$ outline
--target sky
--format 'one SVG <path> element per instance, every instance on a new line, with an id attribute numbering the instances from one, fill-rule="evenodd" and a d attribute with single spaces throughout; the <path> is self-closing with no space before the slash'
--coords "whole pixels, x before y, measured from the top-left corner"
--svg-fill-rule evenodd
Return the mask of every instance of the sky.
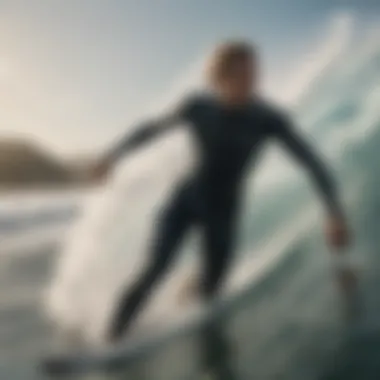
<path id="1" fill-rule="evenodd" d="M 188 86 L 200 76 L 200 64 L 212 45 L 226 38 L 246 38 L 258 44 L 262 56 L 264 86 L 268 92 L 281 92 L 289 98 L 299 96 L 304 83 L 334 54 L 360 35 L 361 27 L 380 16 L 380 2 L 375 0 L 108 0 L 0 0 L 0 137 L 31 138 L 58 155 L 65 156 L 100 152 L 126 131 L 154 105 L 159 103 L 182 86 Z M 289 71 L 298 74 L 289 82 Z"/>

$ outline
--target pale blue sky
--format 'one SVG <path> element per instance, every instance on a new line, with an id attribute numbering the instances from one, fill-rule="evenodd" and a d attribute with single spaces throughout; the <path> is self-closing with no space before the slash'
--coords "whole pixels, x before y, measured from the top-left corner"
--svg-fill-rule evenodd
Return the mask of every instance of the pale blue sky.
<path id="1" fill-rule="evenodd" d="M 266 80 L 273 83 L 282 79 L 281 74 L 291 68 L 327 27 L 333 16 L 342 13 L 353 14 L 358 26 L 380 13 L 380 3 L 376 0 L 217 0 L 0 0 L 0 135 L 31 136 L 61 154 L 87 152 L 103 148 L 118 135 L 151 104 L 156 101 L 216 42 L 226 37 L 243 37 L 251 39 L 259 45 L 264 57 Z"/>

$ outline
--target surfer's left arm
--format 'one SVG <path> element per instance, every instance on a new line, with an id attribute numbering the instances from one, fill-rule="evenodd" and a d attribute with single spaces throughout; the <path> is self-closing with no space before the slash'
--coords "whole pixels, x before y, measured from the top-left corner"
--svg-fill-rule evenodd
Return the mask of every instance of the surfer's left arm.
<path id="1" fill-rule="evenodd" d="M 121 159 L 158 137 L 174 128 L 184 122 L 190 120 L 193 111 L 195 100 L 192 98 L 186 98 L 180 102 L 180 104 L 173 108 L 168 112 L 159 117 L 143 122 L 132 128 L 133 132 L 130 132 L 120 139 L 117 144 L 104 154 L 95 167 L 95 177 L 99 177 L 101 178 L 106 175 L 111 168 Z"/>
<path id="2" fill-rule="evenodd" d="M 127 134 L 121 138 L 115 146 L 113 146 L 103 157 L 101 161 L 109 165 L 114 165 L 122 158 L 155 139 L 157 137 L 169 130 L 176 124 L 177 120 L 176 115 L 170 115 L 163 117 L 143 122 L 132 128 L 133 132 Z"/>
<path id="3" fill-rule="evenodd" d="M 348 242 L 348 230 L 345 215 L 336 188 L 335 184 L 330 171 L 320 157 L 299 133 L 295 131 L 292 121 L 287 116 L 283 115 L 276 119 L 273 126 L 273 133 L 278 140 L 283 143 L 286 148 L 299 163 L 308 170 L 318 191 L 322 198 L 327 209 L 329 218 L 326 232 L 329 243 L 333 246 L 339 248 L 345 246 Z"/>

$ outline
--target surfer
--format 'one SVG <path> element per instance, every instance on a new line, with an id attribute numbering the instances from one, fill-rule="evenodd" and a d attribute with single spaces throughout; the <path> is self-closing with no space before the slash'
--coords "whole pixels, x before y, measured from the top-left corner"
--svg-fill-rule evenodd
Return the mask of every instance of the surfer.
<path id="1" fill-rule="evenodd" d="M 133 133 L 129 134 L 99 161 L 94 170 L 94 177 L 104 179 L 118 160 L 163 134 L 180 125 L 186 124 L 193 134 L 198 150 L 199 162 L 194 170 L 178 184 L 166 203 L 162 207 L 150 250 L 148 263 L 134 285 L 122 295 L 109 331 L 109 338 L 114 341 L 120 338 L 138 314 L 151 292 L 168 271 L 185 235 L 193 225 L 198 225 L 202 233 L 203 272 L 199 284 L 199 293 L 206 300 L 211 300 L 219 291 L 229 269 L 234 246 L 236 223 L 239 210 L 240 193 L 246 170 L 257 157 L 267 141 L 277 140 L 308 170 L 326 209 L 327 217 L 326 236 L 329 244 L 336 249 L 341 248 L 348 243 L 349 234 L 343 210 L 331 177 L 326 167 L 305 141 L 296 132 L 288 115 L 262 99 L 259 93 L 259 61 L 255 47 L 243 41 L 224 43 L 217 47 L 210 60 L 206 76 L 211 92 L 189 96 L 170 112 L 160 119 L 141 124 Z"/>

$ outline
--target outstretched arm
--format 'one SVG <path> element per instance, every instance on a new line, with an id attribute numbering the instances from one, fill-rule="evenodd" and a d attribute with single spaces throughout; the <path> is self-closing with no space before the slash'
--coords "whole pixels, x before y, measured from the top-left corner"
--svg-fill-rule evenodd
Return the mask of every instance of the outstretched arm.
<path id="1" fill-rule="evenodd" d="M 173 114 L 159 119 L 146 122 L 139 125 L 133 128 L 133 132 L 126 135 L 113 147 L 103 156 L 102 161 L 110 165 L 112 165 L 126 155 L 131 153 L 154 139 L 175 126 L 179 120 L 176 115 Z"/>
<path id="2" fill-rule="evenodd" d="M 195 101 L 194 97 L 188 98 L 181 101 L 180 104 L 174 107 L 167 113 L 157 119 L 146 122 L 133 128 L 134 132 L 128 134 L 114 147 L 104 156 L 104 160 L 110 163 L 114 163 L 127 154 L 128 154 L 169 130 L 178 125 L 182 121 L 190 120 L 193 112 Z"/>
<path id="3" fill-rule="evenodd" d="M 300 135 L 294 131 L 292 124 L 287 118 L 282 118 L 274 123 L 273 128 L 274 135 L 283 143 L 289 152 L 310 172 L 316 186 L 326 206 L 329 217 L 327 221 L 326 235 L 328 243 L 335 248 L 341 248 L 348 244 L 349 238 L 349 233 L 342 206 L 335 187 L 335 184 L 328 169 L 319 157 Z"/>
<path id="4" fill-rule="evenodd" d="M 328 170 L 317 155 L 313 151 L 309 145 L 293 130 L 292 123 L 285 119 L 281 122 L 278 122 L 274 129 L 276 135 L 285 145 L 292 154 L 310 171 L 319 190 L 324 200 L 329 212 L 325 233 L 327 242 L 334 250 L 346 247 L 350 242 L 350 232 L 331 176 Z M 346 257 L 335 255 L 335 266 L 338 284 L 345 298 L 350 302 L 356 293 L 358 279 L 355 269 Z"/>
<path id="5" fill-rule="evenodd" d="M 127 155 L 132 153 L 139 148 L 166 132 L 175 127 L 182 121 L 186 121 L 191 118 L 195 101 L 187 99 L 182 101 L 180 105 L 174 108 L 169 112 L 158 119 L 149 121 L 135 127 L 132 133 L 129 133 L 124 137 L 113 147 L 101 157 L 96 166 L 94 172 L 94 178 L 103 178 L 109 171 L 119 160 Z"/>
<path id="6" fill-rule="evenodd" d="M 328 169 L 324 163 L 311 147 L 294 129 L 292 123 L 289 119 L 284 117 L 279 120 L 276 120 L 273 129 L 275 136 L 301 165 L 308 170 L 319 193 L 330 215 L 341 218 L 343 216 L 343 212 L 337 192 L 334 181 Z"/>

